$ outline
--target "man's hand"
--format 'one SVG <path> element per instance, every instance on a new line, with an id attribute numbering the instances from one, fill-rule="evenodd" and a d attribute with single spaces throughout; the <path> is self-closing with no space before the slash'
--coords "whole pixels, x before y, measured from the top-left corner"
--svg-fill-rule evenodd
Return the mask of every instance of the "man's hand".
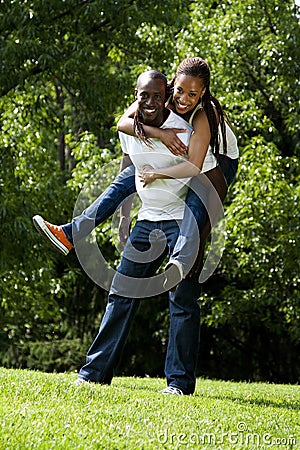
<path id="1" fill-rule="evenodd" d="M 120 219 L 119 225 L 119 229 L 118 231 L 120 243 L 124 246 L 128 238 L 130 233 L 131 223 L 131 218 L 129 217 L 121 216 Z"/>

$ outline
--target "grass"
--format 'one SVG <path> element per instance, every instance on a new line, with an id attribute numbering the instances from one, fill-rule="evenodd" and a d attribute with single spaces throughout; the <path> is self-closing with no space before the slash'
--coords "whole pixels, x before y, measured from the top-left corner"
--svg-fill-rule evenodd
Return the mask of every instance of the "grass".
<path id="1" fill-rule="evenodd" d="M 293 385 L 280 385 L 257 383 L 239 383 L 198 379 L 196 393 L 192 396 L 178 396 L 164 395 L 159 392 L 165 385 L 165 380 L 150 378 L 114 378 L 112 386 L 103 386 L 94 384 L 74 386 L 75 374 L 47 374 L 33 371 L 0 369 L 0 450 L 31 449 L 87 450 L 94 449 L 138 449 L 244 449 L 300 449 L 300 387 Z"/>

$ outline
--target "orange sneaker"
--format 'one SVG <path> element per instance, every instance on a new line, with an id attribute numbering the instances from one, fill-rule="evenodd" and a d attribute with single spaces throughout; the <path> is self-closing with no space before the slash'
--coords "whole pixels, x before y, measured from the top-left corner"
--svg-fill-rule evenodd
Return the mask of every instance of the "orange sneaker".
<path id="1" fill-rule="evenodd" d="M 69 241 L 66 236 L 61 226 L 54 225 L 46 221 L 39 215 L 35 215 L 32 219 L 35 227 L 40 234 L 44 237 L 61 253 L 65 256 L 72 250 L 73 246 Z"/>

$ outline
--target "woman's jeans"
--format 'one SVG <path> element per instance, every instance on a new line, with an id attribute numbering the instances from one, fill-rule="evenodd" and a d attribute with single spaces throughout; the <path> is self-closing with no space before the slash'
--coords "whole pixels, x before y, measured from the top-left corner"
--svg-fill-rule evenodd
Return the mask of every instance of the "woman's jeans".
<path id="1" fill-rule="evenodd" d="M 85 210 L 80 215 L 73 218 L 71 222 L 62 226 L 62 228 L 68 239 L 71 243 L 77 242 L 88 235 L 93 229 L 106 220 L 114 213 L 126 198 L 136 192 L 135 181 L 135 169 L 133 165 L 131 165 L 123 170 L 103 193 Z"/>
<path id="2" fill-rule="evenodd" d="M 219 166 L 209 171 L 192 178 L 185 201 L 186 205 L 179 236 L 173 252 L 170 259 L 171 262 L 175 260 L 180 263 L 183 269 L 183 275 L 186 276 L 192 272 L 199 272 L 201 267 L 206 241 L 211 229 L 217 222 L 223 209 L 222 205 L 225 199 L 227 193 L 228 187 L 232 182 L 237 171 L 238 165 L 238 159 L 232 159 L 223 155 L 219 155 Z"/>
<path id="3" fill-rule="evenodd" d="M 168 252 L 172 253 L 178 234 L 180 225 L 174 220 L 155 222 L 141 220 L 136 223 L 125 246 L 120 265 L 112 283 L 107 306 L 97 335 L 87 354 L 86 363 L 79 372 L 79 376 L 89 381 L 110 384 L 116 366 L 119 361 L 123 349 L 134 317 L 143 296 L 145 285 L 155 274 Z M 170 324 L 169 338 L 165 366 L 165 372 L 168 385 L 178 387 L 186 394 L 193 394 L 195 387 L 195 371 L 199 346 L 200 320 L 200 308 L 198 302 L 200 294 L 200 285 L 194 277 L 181 282 L 175 292 L 169 294 Z M 139 283 L 139 292 L 134 296 L 125 294 L 126 290 Z M 140 257 L 144 252 L 145 258 Z"/>
<path id="4" fill-rule="evenodd" d="M 220 167 L 192 179 L 190 185 L 185 201 L 186 205 L 184 216 L 176 245 L 170 259 L 176 259 L 182 265 L 184 277 L 188 274 L 196 261 L 201 243 L 204 244 L 210 230 L 208 218 L 214 223 L 213 216 L 217 216 L 221 205 L 220 198 L 222 203 L 227 191 L 227 187 L 232 181 L 237 170 L 238 164 L 238 160 L 232 160 L 226 156 L 220 155 L 219 163 Z M 80 215 L 76 217 L 69 223 L 62 227 L 67 237 L 70 242 L 77 242 L 88 235 L 93 229 L 106 220 L 115 212 L 126 198 L 136 192 L 135 183 L 135 167 L 131 165 L 120 173 L 107 189 Z M 212 213 L 208 215 L 208 210 Z"/>

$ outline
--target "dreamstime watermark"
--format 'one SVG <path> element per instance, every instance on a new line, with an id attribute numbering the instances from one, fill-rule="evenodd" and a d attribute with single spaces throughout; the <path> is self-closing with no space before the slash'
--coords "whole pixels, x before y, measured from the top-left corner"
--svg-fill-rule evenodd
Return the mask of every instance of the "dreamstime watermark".
<path id="1" fill-rule="evenodd" d="M 90 239 L 90 234 L 95 227 L 96 217 L 101 216 L 101 220 L 106 220 L 111 216 L 111 234 L 115 233 L 118 212 L 112 206 L 116 193 L 116 186 L 120 187 L 122 179 L 122 190 L 125 184 L 132 183 L 133 172 L 118 174 L 118 168 L 115 160 L 101 168 L 101 172 L 95 172 L 84 185 L 79 194 L 74 208 L 73 217 L 73 233 L 74 247 L 79 261 L 86 274 L 98 285 L 108 291 L 112 289 L 116 293 L 137 298 L 151 297 L 166 292 L 163 287 L 164 275 L 160 273 L 148 278 L 128 277 L 116 271 L 109 263 L 104 256 L 105 252 L 98 244 L 96 239 Z M 224 209 L 218 194 L 213 185 L 204 174 L 189 186 L 194 195 L 200 198 L 206 209 L 211 225 L 220 224 L 222 225 L 212 229 L 210 247 L 199 276 L 199 282 L 203 283 L 213 274 L 221 259 L 225 240 L 225 233 L 223 228 Z M 158 233 L 150 234 L 150 249 L 146 252 L 140 252 L 128 243 L 126 249 L 126 256 L 130 255 L 131 262 L 147 262 L 156 260 L 165 250 L 166 240 Z M 192 211 L 186 206 L 187 214 L 189 213 L 190 227 L 193 231 L 192 244 L 194 251 L 193 256 L 189 262 L 191 268 L 197 257 L 200 241 L 196 220 Z M 114 179 L 111 175 L 107 180 L 107 174 L 118 176 L 117 182 L 113 182 L 113 188 L 107 185 Z M 118 195 L 123 202 L 126 190 L 118 191 Z M 81 215 L 84 210 L 84 222 L 76 218 Z M 158 189 L 156 194 L 159 199 L 162 192 Z M 182 185 L 187 182 L 183 180 Z"/>
<path id="2" fill-rule="evenodd" d="M 232 431 L 226 432 L 221 430 L 214 433 L 203 432 L 205 433 L 173 433 L 168 429 L 158 432 L 157 437 L 160 444 L 177 445 L 212 445 L 216 446 L 225 445 L 240 446 L 254 448 L 252 447 L 262 448 L 262 446 L 268 447 L 277 446 L 286 446 L 293 447 L 297 445 L 297 439 L 293 436 L 281 437 L 283 436 L 276 436 L 268 432 L 260 434 L 255 432 L 248 432 L 246 422 L 239 422 L 237 425 L 236 431 Z"/>

